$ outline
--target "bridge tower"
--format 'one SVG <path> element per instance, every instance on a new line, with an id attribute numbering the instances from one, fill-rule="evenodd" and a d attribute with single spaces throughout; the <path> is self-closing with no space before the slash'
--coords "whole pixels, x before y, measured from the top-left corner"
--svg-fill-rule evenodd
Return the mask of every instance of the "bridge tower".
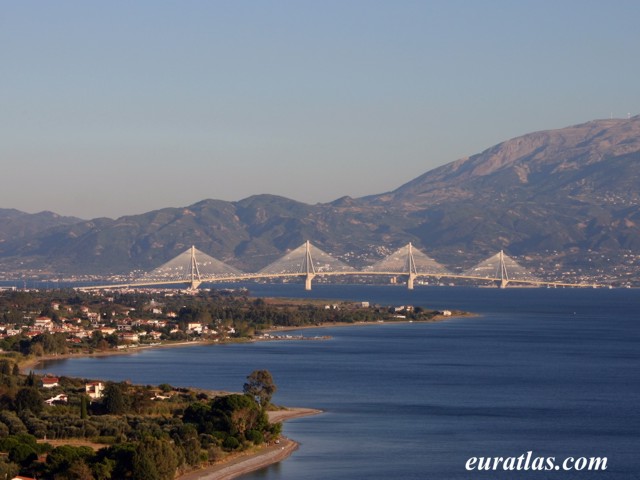
<path id="1" fill-rule="evenodd" d="M 506 288 L 509 282 L 509 280 L 505 262 L 503 249 L 499 251 L 499 288 Z"/>
<path id="2" fill-rule="evenodd" d="M 408 247 L 408 251 L 406 261 L 406 267 L 405 267 L 408 272 L 407 287 L 410 291 L 414 289 L 414 281 L 417 276 L 417 272 L 415 260 L 413 254 L 413 249 L 412 244 L 413 243 L 409 242 Z"/>
<path id="3" fill-rule="evenodd" d="M 310 291 L 312 288 L 312 281 L 316 274 L 311 254 L 310 241 L 307 240 L 305 243 L 305 252 L 301 268 L 303 274 L 305 272 L 305 290 Z"/>
<path id="4" fill-rule="evenodd" d="M 196 258 L 196 251 L 195 246 L 191 247 L 190 272 L 190 289 L 196 290 L 202 282 Z"/>
<path id="5" fill-rule="evenodd" d="M 387 273 L 394 277 L 399 276 L 403 278 L 407 278 L 407 289 L 413 290 L 415 279 L 419 276 L 439 277 L 446 276 L 451 274 L 447 269 L 418 249 L 413 247 L 412 243 L 409 243 L 393 252 L 383 259 L 368 267 L 366 270 L 378 274 L 382 274 Z"/>
<path id="6" fill-rule="evenodd" d="M 311 290 L 312 286 L 312 280 L 317 276 L 330 274 L 331 275 L 337 275 L 354 272 L 353 268 L 334 258 L 317 247 L 313 246 L 313 256 L 311 252 L 312 246 L 311 241 L 306 241 L 302 245 L 289 252 L 283 257 L 260 270 L 258 274 L 263 277 L 301 277 L 305 279 L 305 290 Z"/>

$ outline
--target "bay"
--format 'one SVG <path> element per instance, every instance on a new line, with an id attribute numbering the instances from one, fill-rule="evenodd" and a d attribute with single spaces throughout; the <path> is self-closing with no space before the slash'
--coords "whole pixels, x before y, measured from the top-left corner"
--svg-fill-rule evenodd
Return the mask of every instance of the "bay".
<path id="1" fill-rule="evenodd" d="M 305 335 L 331 335 L 329 341 L 286 341 L 149 350 L 132 355 L 66 360 L 45 364 L 38 372 L 116 380 L 128 379 L 139 384 L 170 383 L 174 385 L 239 391 L 251 370 L 270 369 L 279 388 L 273 401 L 285 405 L 320 408 L 324 414 L 286 422 L 285 434 L 300 442 L 301 447 L 289 460 L 244 477 L 248 479 L 494 479 L 638 479 L 640 436 L 640 348 L 640 291 L 632 289 L 558 289 L 418 287 L 412 292 L 397 286 L 345 286 L 315 285 L 312 292 L 305 292 L 300 285 L 246 285 L 254 295 L 356 300 L 387 305 L 416 305 L 438 309 L 460 309 L 479 313 L 477 317 L 453 319 L 438 323 L 379 324 L 305 331 Z M 572 457 L 608 457 L 606 472 L 465 471 L 465 463 L 469 457 L 517 457 L 529 451 L 535 456 Z"/>

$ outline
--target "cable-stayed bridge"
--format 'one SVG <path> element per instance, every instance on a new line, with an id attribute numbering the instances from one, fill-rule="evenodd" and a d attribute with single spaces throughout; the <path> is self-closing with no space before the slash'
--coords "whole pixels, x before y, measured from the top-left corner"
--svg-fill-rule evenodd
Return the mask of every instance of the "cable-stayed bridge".
<path id="1" fill-rule="evenodd" d="M 255 273 L 245 273 L 192 247 L 168 262 L 153 270 L 144 274 L 131 283 L 83 287 L 83 289 L 101 289 L 125 287 L 141 287 L 184 284 L 191 289 L 196 289 L 203 283 L 217 283 L 264 279 L 297 277 L 305 279 L 305 290 L 311 290 L 313 279 L 318 276 L 381 276 L 406 278 L 408 289 L 413 289 L 415 280 L 419 278 L 446 278 L 482 281 L 490 281 L 503 288 L 510 284 L 522 284 L 567 287 L 592 287 L 597 285 L 542 281 L 502 251 L 460 274 L 451 272 L 427 255 L 409 244 L 397 250 L 378 262 L 361 270 L 357 270 L 307 242 L 291 251 L 281 258 Z"/>

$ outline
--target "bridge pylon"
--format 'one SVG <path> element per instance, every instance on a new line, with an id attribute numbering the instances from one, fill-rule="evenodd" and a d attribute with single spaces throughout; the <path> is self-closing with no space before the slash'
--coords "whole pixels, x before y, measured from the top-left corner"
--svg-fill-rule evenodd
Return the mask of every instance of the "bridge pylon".
<path id="1" fill-rule="evenodd" d="M 194 245 L 191 248 L 190 274 L 190 290 L 196 290 L 202 282 L 201 278 L 196 257 L 196 250 Z"/>
<path id="2" fill-rule="evenodd" d="M 312 281 L 315 277 L 327 274 L 338 275 L 342 273 L 349 273 L 354 272 L 353 268 L 334 258 L 325 252 L 314 246 L 312 255 L 312 243 L 308 240 L 297 248 L 289 252 L 283 257 L 260 270 L 259 274 L 263 277 L 280 277 L 293 276 L 305 278 L 305 290 L 311 290 L 312 286 Z"/>
<path id="3" fill-rule="evenodd" d="M 420 276 L 435 276 L 433 277 L 445 276 L 449 273 L 446 268 L 413 246 L 411 242 L 381 260 L 367 268 L 367 270 L 379 274 L 386 272 L 393 276 L 399 276 L 407 279 L 407 289 L 413 290 L 415 279 Z"/>
<path id="4" fill-rule="evenodd" d="M 414 281 L 417 276 L 417 271 L 415 261 L 413 254 L 413 247 L 411 241 L 408 244 L 408 249 L 406 263 L 407 268 L 408 272 L 407 286 L 408 290 L 414 290 Z"/>
<path id="5" fill-rule="evenodd" d="M 501 288 L 506 288 L 510 283 L 517 282 L 521 282 L 541 283 L 528 269 L 518 264 L 513 258 L 506 255 L 502 249 L 499 252 L 487 259 L 481 262 L 474 267 L 465 271 L 464 275 L 474 278 L 485 278 L 491 281 Z"/>
<path id="6" fill-rule="evenodd" d="M 313 260 L 311 254 L 310 242 L 308 239 L 305 243 L 305 251 L 302 268 L 303 272 L 306 274 L 305 279 L 305 290 L 309 292 L 312 288 L 312 281 L 316 274 L 316 272 L 313 264 Z"/>
<path id="7" fill-rule="evenodd" d="M 239 270 L 220 261 L 198 250 L 195 246 L 191 247 L 159 267 L 145 274 L 136 280 L 136 284 L 154 285 L 175 283 L 178 284 L 185 284 L 191 289 L 195 290 L 204 282 L 220 277 L 238 276 L 242 274 Z"/>
<path id="8" fill-rule="evenodd" d="M 509 282 L 509 279 L 507 269 L 505 263 L 503 250 L 500 250 L 499 255 L 499 288 L 506 288 Z"/>

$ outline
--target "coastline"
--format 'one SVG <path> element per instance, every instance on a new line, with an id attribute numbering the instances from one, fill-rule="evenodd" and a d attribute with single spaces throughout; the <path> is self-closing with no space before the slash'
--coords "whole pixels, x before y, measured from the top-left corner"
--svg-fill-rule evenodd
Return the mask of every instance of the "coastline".
<path id="1" fill-rule="evenodd" d="M 290 456 L 299 448 L 299 443 L 282 435 L 277 443 L 254 448 L 248 451 L 229 455 L 216 463 L 191 470 L 179 476 L 175 480 L 229 480 L 283 461 Z M 110 350 L 41 356 L 28 358 L 19 363 L 19 368 L 23 372 L 40 367 L 43 362 L 67 359 L 97 357 L 103 357 L 115 355 L 131 355 L 141 351 L 152 349 L 180 347 L 194 345 L 219 345 L 221 342 L 193 341 L 187 342 L 175 342 L 141 346 L 119 350 Z M 414 321 L 400 319 L 388 321 L 370 322 L 330 322 L 317 325 L 306 325 L 298 327 L 276 327 L 265 332 L 280 332 L 318 328 L 324 328 L 391 324 L 422 323 L 433 323 L 466 316 L 476 316 L 467 312 L 458 312 L 451 316 L 439 315 L 428 320 Z M 283 408 L 285 409 L 268 412 L 269 420 L 275 423 L 322 413 L 322 411 L 308 408 Z M 269 341 L 258 338 L 248 339 L 247 342 Z M 215 394 L 223 394 L 229 392 L 215 392 Z"/>
<path id="2" fill-rule="evenodd" d="M 299 443 L 286 437 L 281 436 L 278 444 L 267 445 L 253 452 L 240 454 L 231 458 L 225 459 L 218 463 L 185 473 L 176 478 L 176 480 L 230 480 L 254 471 L 270 466 L 286 459 L 298 449 Z M 268 412 L 270 422 L 278 422 L 320 414 L 323 411 L 307 408 L 287 408 L 287 409 Z"/>
<path id="3" fill-rule="evenodd" d="M 38 368 L 39 364 L 48 361 L 83 358 L 112 356 L 119 355 L 132 355 L 144 350 L 168 348 L 191 346 L 216 345 L 221 345 L 233 342 L 195 341 L 184 341 L 149 345 L 143 345 L 120 350 L 113 349 L 98 351 L 62 354 L 44 355 L 40 357 L 30 357 L 20 360 L 18 363 L 21 373 L 27 373 L 31 369 Z M 316 325 L 291 326 L 275 327 L 261 331 L 264 333 L 281 333 L 285 332 L 320 328 L 347 327 L 393 324 L 422 323 L 434 323 L 464 317 L 472 317 L 477 315 L 467 312 L 454 314 L 450 316 L 438 315 L 428 320 L 415 321 L 405 320 L 398 320 L 378 322 L 329 322 Z M 246 343 L 268 341 L 272 340 L 255 337 L 244 340 L 239 340 Z"/>
<path id="4" fill-rule="evenodd" d="M 273 333 L 321 328 L 344 327 L 366 326 L 379 325 L 422 323 L 436 323 L 455 319 L 476 317 L 480 315 L 469 312 L 457 312 L 451 315 L 437 315 L 427 320 L 411 320 L 401 319 L 382 321 L 339 322 L 328 322 L 316 325 L 288 326 L 277 326 L 261 331 L 265 333 Z M 261 341 L 259 338 L 257 339 L 252 339 L 252 341 Z"/>
<path id="5" fill-rule="evenodd" d="M 164 348 L 181 347 L 195 345 L 214 345 L 214 342 L 180 342 L 150 345 L 146 345 L 120 350 L 109 349 L 100 351 L 45 355 L 38 357 L 28 357 L 18 362 L 21 373 L 28 373 L 28 370 L 36 368 L 41 363 L 48 361 L 71 359 L 112 356 L 119 355 L 133 355 L 140 351 Z"/>
<path id="6" fill-rule="evenodd" d="M 277 444 L 266 445 L 248 452 L 243 452 L 225 458 L 216 463 L 189 471 L 179 476 L 175 480 L 230 480 L 251 472 L 270 466 L 286 459 L 298 449 L 299 443 L 282 435 Z M 37 366 L 41 363 L 50 360 L 59 360 L 73 358 L 102 357 L 116 355 L 134 354 L 138 351 L 159 348 L 167 348 L 193 345 L 218 344 L 211 342 L 180 342 L 140 347 L 128 350 L 111 350 L 89 353 L 49 355 L 27 359 L 19 363 L 19 367 L 22 373 Z M 320 410 L 300 407 L 282 407 L 281 409 L 267 412 L 270 422 L 275 423 L 324 413 Z M 208 390 L 207 393 L 217 395 L 224 395 L 230 392 Z M 61 442 L 62 445 L 68 442 Z"/>

